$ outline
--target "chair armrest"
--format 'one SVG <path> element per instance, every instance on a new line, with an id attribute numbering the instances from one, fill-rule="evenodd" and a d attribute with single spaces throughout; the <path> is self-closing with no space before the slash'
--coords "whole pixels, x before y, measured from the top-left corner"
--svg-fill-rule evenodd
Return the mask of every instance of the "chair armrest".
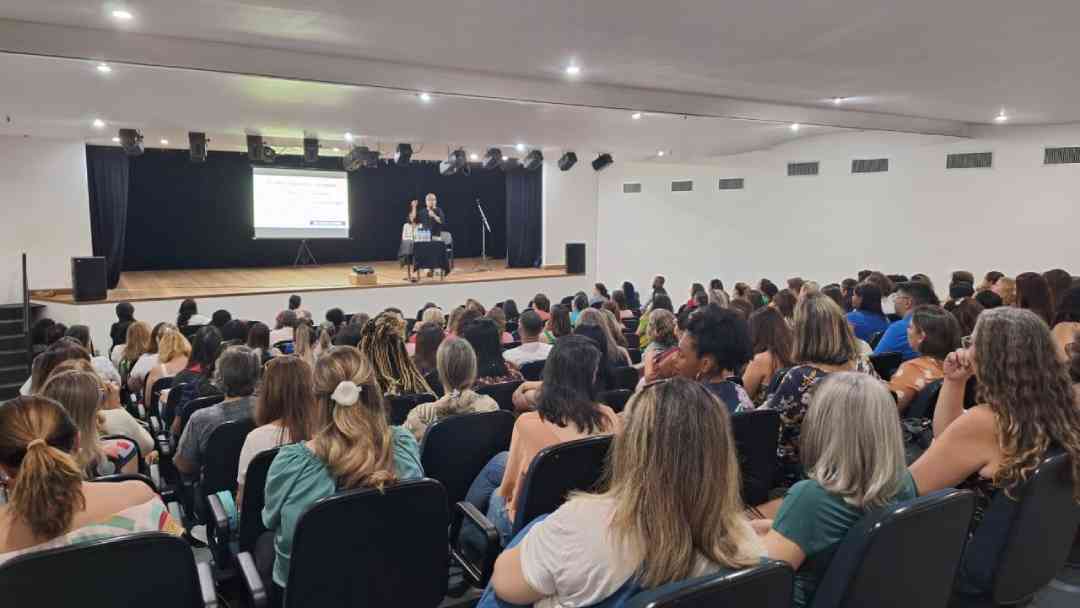
<path id="1" fill-rule="evenodd" d="M 479 586 L 486 586 L 493 573 L 495 561 L 502 549 L 498 532 L 494 524 L 473 505 L 465 501 L 456 503 L 451 526 L 451 540 L 453 556 L 469 577 Z M 485 543 L 482 562 L 478 564 L 471 562 L 460 549 L 461 533 L 465 517 L 482 532 Z"/>
<path id="2" fill-rule="evenodd" d="M 172 500 L 166 504 L 167 509 L 174 520 L 177 524 L 182 525 L 183 523 L 183 511 L 179 502 Z"/>
<path id="3" fill-rule="evenodd" d="M 212 572 L 209 562 L 200 562 L 196 564 L 200 589 L 204 606 L 208 608 L 217 608 L 219 605 Z"/>
<path id="4" fill-rule="evenodd" d="M 162 433 L 164 428 L 161 421 L 157 416 L 152 415 L 148 418 L 153 435 L 158 435 Z"/>
<path id="5" fill-rule="evenodd" d="M 267 606 L 269 600 L 267 591 L 257 570 L 252 554 L 249 552 L 242 552 L 236 556 L 242 577 L 251 599 L 251 605 L 257 608 L 261 608 Z"/>
<path id="6" fill-rule="evenodd" d="M 155 441 L 157 445 L 160 457 L 171 457 L 172 455 L 173 447 L 170 439 L 168 435 L 163 433 L 159 433 L 155 435 Z"/>
<path id="7" fill-rule="evenodd" d="M 162 490 L 162 481 L 160 471 L 160 466 L 156 463 L 149 465 L 149 469 L 150 477 L 160 494 Z"/>
<path id="8" fill-rule="evenodd" d="M 219 496 L 215 494 L 211 494 L 206 497 L 211 514 L 211 522 L 216 528 L 216 533 L 222 535 L 227 539 L 230 532 L 229 519 Z"/>

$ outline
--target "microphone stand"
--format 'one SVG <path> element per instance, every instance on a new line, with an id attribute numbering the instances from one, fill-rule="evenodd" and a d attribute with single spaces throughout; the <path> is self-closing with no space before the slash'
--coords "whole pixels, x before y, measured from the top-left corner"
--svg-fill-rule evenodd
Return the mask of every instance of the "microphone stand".
<path id="1" fill-rule="evenodd" d="M 486 254 L 486 234 L 491 231 L 491 229 L 479 198 L 476 198 L 476 205 L 479 211 L 481 219 L 482 247 L 481 264 L 476 270 L 476 272 L 485 272 L 491 270 L 488 266 L 488 258 Z"/>

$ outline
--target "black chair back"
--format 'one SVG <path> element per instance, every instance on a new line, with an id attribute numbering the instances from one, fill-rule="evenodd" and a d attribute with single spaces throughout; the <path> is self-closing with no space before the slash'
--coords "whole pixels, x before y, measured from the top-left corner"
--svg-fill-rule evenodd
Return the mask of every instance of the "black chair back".
<path id="1" fill-rule="evenodd" d="M 425 393 L 418 394 L 396 395 L 386 395 L 386 399 L 388 403 L 389 410 L 388 414 L 391 425 L 400 425 L 404 423 L 412 409 L 421 404 L 436 401 L 435 395 Z"/>
<path id="2" fill-rule="evenodd" d="M 515 419 L 509 411 L 498 411 L 451 416 L 440 420 L 429 426 L 420 446 L 422 468 L 427 476 L 438 481 L 443 485 L 448 501 L 448 510 L 452 510 L 454 504 L 465 499 L 469 487 L 486 464 L 497 453 L 508 450 Z"/>
<path id="3" fill-rule="evenodd" d="M 542 381 L 543 371 L 547 360 L 539 360 L 537 361 L 533 361 L 523 364 L 520 369 L 523 376 L 527 381 Z"/>
<path id="4" fill-rule="evenodd" d="M 1011 500 L 1003 491 L 999 491 L 985 512 L 982 522 L 971 541 L 968 553 L 998 554 L 993 576 L 991 594 L 995 604 L 1015 604 L 1023 602 L 1049 583 L 1060 571 L 1070 553 L 1080 520 L 1080 509 L 1073 500 L 1069 456 L 1060 449 L 1056 449 L 1043 459 L 1026 483 L 1014 494 L 1018 500 Z M 1000 538 L 1003 527 L 1008 530 L 1003 543 L 995 547 L 995 536 Z"/>
<path id="5" fill-rule="evenodd" d="M 145 532 L 112 538 L 91 541 L 58 548 L 32 552 L 13 558 L 0 566 L 0 585 L 5 606 L 48 608 L 90 605 L 113 606 L 153 606 L 157 608 L 187 608 L 204 605 L 193 554 L 188 543 L 177 537 L 158 532 Z M 118 573 L 129 574 L 118 579 Z M 59 575 L 64 581 L 58 584 Z"/>
<path id="6" fill-rule="evenodd" d="M 881 378 L 886 381 L 890 380 L 903 361 L 901 353 L 895 352 L 880 353 L 869 357 L 871 363 Z"/>
<path id="7" fill-rule="evenodd" d="M 628 351 L 632 364 L 636 365 L 642 363 L 642 353 L 640 349 L 636 348 L 629 348 Z"/>
<path id="8" fill-rule="evenodd" d="M 725 571 L 667 585 L 635 595 L 625 604 L 625 608 L 707 608 L 719 606 L 766 608 L 790 608 L 794 575 L 790 565 L 779 561 L 768 561 L 760 565 L 732 572 Z"/>
<path id="9" fill-rule="evenodd" d="M 156 493 L 159 493 L 159 489 L 149 477 L 142 474 L 115 474 L 98 477 L 93 480 L 95 483 L 110 482 L 116 483 L 128 481 L 138 481 L 144 484 Z"/>
<path id="10" fill-rule="evenodd" d="M 884 330 L 872 333 L 868 341 L 868 345 L 872 348 L 876 348 L 878 344 L 881 340 L 884 334 Z"/>
<path id="11" fill-rule="evenodd" d="M 519 347 L 521 346 L 521 342 L 516 340 L 509 342 L 501 344 L 504 351 Z"/>
<path id="12" fill-rule="evenodd" d="M 769 493 L 776 475 L 778 463 L 776 454 L 780 427 L 780 416 L 777 410 L 758 410 L 731 415 L 733 434 L 740 466 L 743 502 L 751 507 L 768 502 Z"/>
<path id="13" fill-rule="evenodd" d="M 928 384 L 921 389 L 912 400 L 904 412 L 902 412 L 902 417 L 909 418 L 917 418 L 932 419 L 936 408 L 936 404 L 939 396 L 943 381 L 939 379 Z"/>
<path id="14" fill-rule="evenodd" d="M 837 549 L 816 591 L 811 608 L 851 608 L 873 606 L 944 608 L 948 605 L 954 580 L 967 537 L 975 504 L 974 495 L 970 491 L 949 489 L 875 511 L 862 518 L 848 533 Z"/>
<path id="15" fill-rule="evenodd" d="M 502 410 L 509 411 L 514 411 L 512 399 L 514 393 L 523 381 L 514 381 L 503 383 L 495 384 L 479 387 L 475 389 L 477 393 L 490 396 L 494 399 Z"/>
<path id="16" fill-rule="evenodd" d="M 598 435 L 551 446 L 540 451 L 530 465 L 516 501 L 516 515 L 513 528 L 515 534 L 536 517 L 552 512 L 565 502 L 568 494 L 575 490 L 587 491 L 593 488 L 602 476 L 604 465 L 612 440 L 612 435 Z"/>
<path id="17" fill-rule="evenodd" d="M 613 380 L 614 384 L 614 389 L 635 390 L 640 377 L 639 371 L 635 367 L 626 366 L 622 367 L 617 367 L 612 369 Z"/>
<path id="18" fill-rule="evenodd" d="M 200 490 L 206 495 L 222 491 L 236 492 L 237 486 L 237 479 L 240 453 L 246 437 L 255 427 L 254 421 L 249 418 L 225 422 L 212 431 L 207 441 L 205 452 L 202 457 Z"/>
<path id="19" fill-rule="evenodd" d="M 631 331 L 624 331 L 623 334 L 628 343 L 627 346 L 628 349 L 640 349 L 640 338 L 635 332 Z"/>
<path id="20" fill-rule="evenodd" d="M 164 377 L 156 380 L 151 388 L 151 400 L 146 409 L 154 415 L 160 415 L 159 408 L 160 393 L 164 390 L 172 388 L 174 377 Z"/>
<path id="21" fill-rule="evenodd" d="M 604 391 L 599 393 L 597 398 L 599 402 L 609 406 L 614 411 L 618 413 L 623 411 L 628 401 L 633 394 L 632 391 L 624 389 Z"/>
<path id="22" fill-rule="evenodd" d="M 224 399 L 224 395 L 211 395 L 204 397 L 197 398 L 188 402 L 179 412 L 180 420 L 180 430 L 181 434 L 186 427 L 192 415 L 197 411 L 221 403 Z"/>
<path id="23" fill-rule="evenodd" d="M 167 428 L 171 426 L 172 421 L 180 407 L 181 407 L 189 389 L 189 383 L 174 383 L 170 388 L 168 397 L 161 408 L 161 418 L 164 424 Z"/>
<path id="24" fill-rule="evenodd" d="M 436 480 L 422 479 L 388 486 L 383 493 L 376 489 L 350 490 L 319 500 L 301 515 L 296 527 L 284 603 L 285 608 L 305 606 L 404 606 L 419 608 L 439 606 L 447 590 L 447 532 L 449 521 L 445 491 Z"/>

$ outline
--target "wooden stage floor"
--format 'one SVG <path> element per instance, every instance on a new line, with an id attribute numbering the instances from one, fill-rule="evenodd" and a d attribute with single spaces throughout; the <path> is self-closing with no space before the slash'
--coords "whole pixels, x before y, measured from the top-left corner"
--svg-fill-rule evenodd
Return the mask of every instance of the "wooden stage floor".
<path id="1" fill-rule="evenodd" d="M 464 283 L 557 277 L 566 275 L 564 266 L 507 269 L 505 260 L 489 260 L 486 271 L 482 270 L 480 258 L 460 258 L 455 261 L 455 270 L 444 279 L 423 277 L 419 283 L 411 284 L 403 280 L 406 272 L 396 261 L 365 262 L 293 267 L 208 269 L 123 272 L 117 289 L 109 290 L 107 300 L 86 303 L 98 304 L 125 301 L 131 302 L 205 297 L 352 289 L 370 289 L 452 283 Z M 353 265 L 370 265 L 375 271 L 378 282 L 374 285 L 354 285 L 349 281 Z M 75 304 L 70 291 L 34 290 L 32 297 L 33 301 Z"/>

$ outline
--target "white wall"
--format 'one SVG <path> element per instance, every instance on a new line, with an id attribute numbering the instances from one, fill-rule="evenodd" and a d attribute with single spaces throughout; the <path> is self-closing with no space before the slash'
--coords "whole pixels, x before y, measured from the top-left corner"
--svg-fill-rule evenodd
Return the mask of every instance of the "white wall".
<path id="1" fill-rule="evenodd" d="M 592 277 L 596 270 L 597 248 L 597 194 L 600 174 L 593 170 L 588 159 L 593 157 L 586 153 L 579 153 L 579 162 L 567 172 L 560 171 L 555 160 L 545 161 L 543 167 L 543 261 L 545 265 L 565 264 L 565 244 L 569 242 L 582 242 L 586 244 L 587 275 Z"/>
<path id="2" fill-rule="evenodd" d="M 667 274 L 669 288 L 681 297 L 691 282 L 720 277 L 728 288 L 737 281 L 755 282 L 765 276 L 777 283 L 794 275 L 827 283 L 855 275 L 860 268 L 875 268 L 890 273 L 928 273 L 942 293 L 953 269 L 968 269 L 979 275 L 993 268 L 1009 274 L 1060 267 L 1080 274 L 1080 239 L 1076 233 L 1080 216 L 1080 165 L 1043 166 L 1043 147 L 1080 145 L 1080 125 L 1035 128 L 1005 127 L 981 129 L 975 139 L 960 139 L 867 132 L 808 138 L 765 151 L 727 157 L 708 167 L 651 163 L 616 165 L 600 175 L 598 230 L 598 279 L 610 284 L 630 279 L 645 291 L 653 273 Z M 993 151 L 993 169 L 945 170 L 946 153 Z M 851 158 L 880 158 L 890 158 L 889 173 L 850 175 Z M 786 177 L 787 162 L 822 161 L 819 176 Z M 719 192 L 716 181 L 722 177 L 745 177 L 745 190 Z M 671 180 L 694 179 L 694 192 L 670 193 Z M 622 194 L 623 182 L 642 182 L 642 194 Z"/>
<path id="3" fill-rule="evenodd" d="M 0 207 L 3 219 L 0 223 L 0 303 L 18 302 L 21 298 L 20 253 L 28 253 L 31 288 L 70 288 L 70 257 L 91 255 L 91 245 L 85 144 L 79 141 L 64 141 L 6 136 L 0 136 Z"/>

